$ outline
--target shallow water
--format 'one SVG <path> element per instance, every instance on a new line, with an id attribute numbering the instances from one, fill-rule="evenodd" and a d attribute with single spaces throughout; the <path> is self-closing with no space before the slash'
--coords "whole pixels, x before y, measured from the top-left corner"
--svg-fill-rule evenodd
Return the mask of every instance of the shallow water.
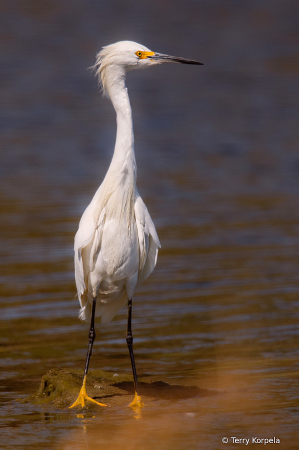
<path id="1" fill-rule="evenodd" d="M 299 408 L 298 391 L 299 242 L 298 207 L 299 181 L 298 130 L 298 86 L 299 60 L 295 53 L 298 43 L 297 2 L 217 2 L 171 2 L 135 3 L 79 1 L 27 2 L 12 2 L 7 10 L 2 6 L 2 49 L 0 66 L 2 103 L 2 134 L 0 180 L 0 318 L 0 403 L 1 448 L 63 449 L 124 448 L 132 449 L 235 448 L 231 437 L 250 438 L 249 448 L 261 448 L 261 444 L 252 442 L 252 438 L 278 438 L 282 449 L 297 448 Z M 73 239 L 80 217 L 108 168 L 116 132 L 114 114 L 109 102 L 98 94 L 96 81 L 88 68 L 101 46 L 123 38 L 139 41 L 158 51 L 198 59 L 206 64 L 202 67 L 166 65 L 127 76 L 133 111 L 139 190 L 155 222 L 162 246 L 155 271 L 138 291 L 133 303 L 134 346 L 139 377 L 179 385 L 194 385 L 209 392 L 208 396 L 178 399 L 147 398 L 139 420 L 127 405 L 81 414 L 48 406 L 25 405 L 15 402 L 38 389 L 41 376 L 54 367 L 83 368 L 87 344 L 88 326 L 79 321 L 73 270 Z M 130 363 L 125 341 L 126 313 L 123 309 L 109 326 L 98 326 L 91 367 L 119 373 L 130 373 Z"/>

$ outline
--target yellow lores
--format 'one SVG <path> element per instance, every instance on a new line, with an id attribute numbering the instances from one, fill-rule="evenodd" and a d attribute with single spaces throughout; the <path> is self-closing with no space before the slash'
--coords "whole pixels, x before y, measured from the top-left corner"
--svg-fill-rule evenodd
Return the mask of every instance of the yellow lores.
<path id="1" fill-rule="evenodd" d="M 145 59 L 155 55 L 155 52 L 149 51 L 138 51 L 135 53 L 139 58 L 140 59 Z"/>

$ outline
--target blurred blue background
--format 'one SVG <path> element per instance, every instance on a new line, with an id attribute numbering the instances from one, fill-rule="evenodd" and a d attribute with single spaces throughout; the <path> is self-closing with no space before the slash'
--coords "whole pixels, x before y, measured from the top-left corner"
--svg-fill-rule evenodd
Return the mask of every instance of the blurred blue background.
<path id="1" fill-rule="evenodd" d="M 199 0 L 110 1 L 104 0 L 13 0 L 0 5 L 0 43 L 1 139 L 0 162 L 0 331 L 2 375 L 1 401 L 21 397 L 37 388 L 40 377 L 53 366 L 83 368 L 87 342 L 87 325 L 78 322 L 73 269 L 73 239 L 81 215 L 103 178 L 112 157 L 116 129 L 114 112 L 109 100 L 102 98 L 94 73 L 90 70 L 101 47 L 119 40 L 135 40 L 155 51 L 200 60 L 205 66 L 164 65 L 128 74 L 127 81 L 133 113 L 139 190 L 155 223 L 162 246 L 156 270 L 136 295 L 134 317 L 137 366 L 141 375 L 153 375 L 168 380 L 172 377 L 210 389 L 222 389 L 239 399 L 238 386 L 254 387 L 259 406 L 258 412 L 245 401 L 242 412 L 234 404 L 224 413 L 217 399 L 211 400 L 201 409 L 202 404 L 187 405 L 197 421 L 188 436 L 182 431 L 181 439 L 165 438 L 172 450 L 188 444 L 190 448 L 201 439 L 207 449 L 217 448 L 223 432 L 245 432 L 242 424 L 247 423 L 247 431 L 257 430 L 280 431 L 291 443 L 298 421 L 298 387 L 294 378 L 298 371 L 298 355 L 299 227 L 298 222 L 299 166 L 298 141 L 299 9 L 297 1 L 261 0 L 243 1 Z M 121 311 L 116 320 L 102 330 L 92 361 L 93 367 L 131 372 L 124 338 L 127 312 Z M 57 437 L 36 433 L 36 423 L 20 421 L 18 432 L 12 437 L 10 426 L 22 410 L 2 410 L 2 419 L 8 430 L 4 443 L 15 445 L 20 436 L 27 436 L 24 445 L 45 445 L 43 438 L 54 447 L 71 424 L 58 416 Z M 204 412 L 211 405 L 218 413 L 216 422 Z M 173 418 L 179 430 L 182 415 Z M 198 421 L 205 424 L 205 430 L 198 428 Z"/>

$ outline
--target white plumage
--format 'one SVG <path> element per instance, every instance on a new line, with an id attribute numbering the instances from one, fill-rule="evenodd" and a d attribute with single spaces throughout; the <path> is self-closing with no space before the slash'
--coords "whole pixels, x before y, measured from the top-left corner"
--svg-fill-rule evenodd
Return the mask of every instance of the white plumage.
<path id="1" fill-rule="evenodd" d="M 82 216 L 75 238 L 75 275 L 78 295 L 81 307 L 79 317 L 90 322 L 89 341 L 82 386 L 78 398 L 70 407 L 84 406 L 86 401 L 106 406 L 87 395 L 86 382 L 92 348 L 95 337 L 94 316 L 100 314 L 102 323 L 108 323 L 128 300 L 128 321 L 126 338 L 131 360 L 135 392 L 135 397 L 129 406 L 139 408 L 143 406 L 138 390 L 138 382 L 133 350 L 133 338 L 131 325 L 132 309 L 132 299 L 135 289 L 148 277 L 155 267 L 160 243 L 151 217 L 136 188 L 136 164 L 134 150 L 134 141 L 131 109 L 127 89 L 125 85 L 125 75 L 126 71 L 164 62 L 176 62 L 188 64 L 202 64 L 195 61 L 152 52 L 142 45 L 128 41 L 122 41 L 103 48 L 98 55 L 95 66 L 105 95 L 110 98 L 116 111 L 117 123 L 116 143 L 112 160 L 105 178 Z"/>
<path id="2" fill-rule="evenodd" d="M 93 297 L 97 297 L 96 315 L 101 315 L 101 323 L 108 323 L 125 304 L 128 298 L 132 298 L 135 289 L 148 277 L 155 267 L 160 244 L 155 227 L 147 209 L 136 188 L 136 166 L 131 109 L 125 81 L 125 72 L 130 69 L 148 65 L 150 59 L 138 59 L 136 51 L 150 52 L 147 48 L 132 42 L 124 41 L 105 47 L 97 56 L 96 68 L 105 94 L 110 97 L 117 115 L 117 135 L 113 157 L 108 172 L 82 217 L 75 238 L 75 274 L 78 296 L 81 306 L 79 317 L 89 322 L 91 318 Z"/>

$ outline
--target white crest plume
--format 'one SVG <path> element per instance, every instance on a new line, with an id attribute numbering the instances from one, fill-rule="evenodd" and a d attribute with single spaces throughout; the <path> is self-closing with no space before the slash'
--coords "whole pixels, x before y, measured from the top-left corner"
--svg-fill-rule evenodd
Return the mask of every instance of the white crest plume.
<path id="1" fill-rule="evenodd" d="M 103 47 L 101 51 L 96 55 L 96 64 L 91 68 L 96 69 L 96 74 L 98 77 L 99 84 L 102 90 L 104 96 L 109 97 L 109 92 L 107 72 L 107 68 L 113 61 L 113 57 L 117 56 L 117 49 L 115 44 L 111 44 L 111 45 Z M 112 80 L 108 80 L 111 82 Z"/>
<path id="2" fill-rule="evenodd" d="M 96 71 L 103 94 L 107 97 L 110 98 L 109 92 L 112 87 L 124 80 L 126 71 L 138 66 L 138 59 L 135 54 L 138 49 L 147 50 L 146 47 L 131 41 L 122 41 L 103 47 L 102 49 L 96 56 L 96 62 L 93 67 Z"/>

